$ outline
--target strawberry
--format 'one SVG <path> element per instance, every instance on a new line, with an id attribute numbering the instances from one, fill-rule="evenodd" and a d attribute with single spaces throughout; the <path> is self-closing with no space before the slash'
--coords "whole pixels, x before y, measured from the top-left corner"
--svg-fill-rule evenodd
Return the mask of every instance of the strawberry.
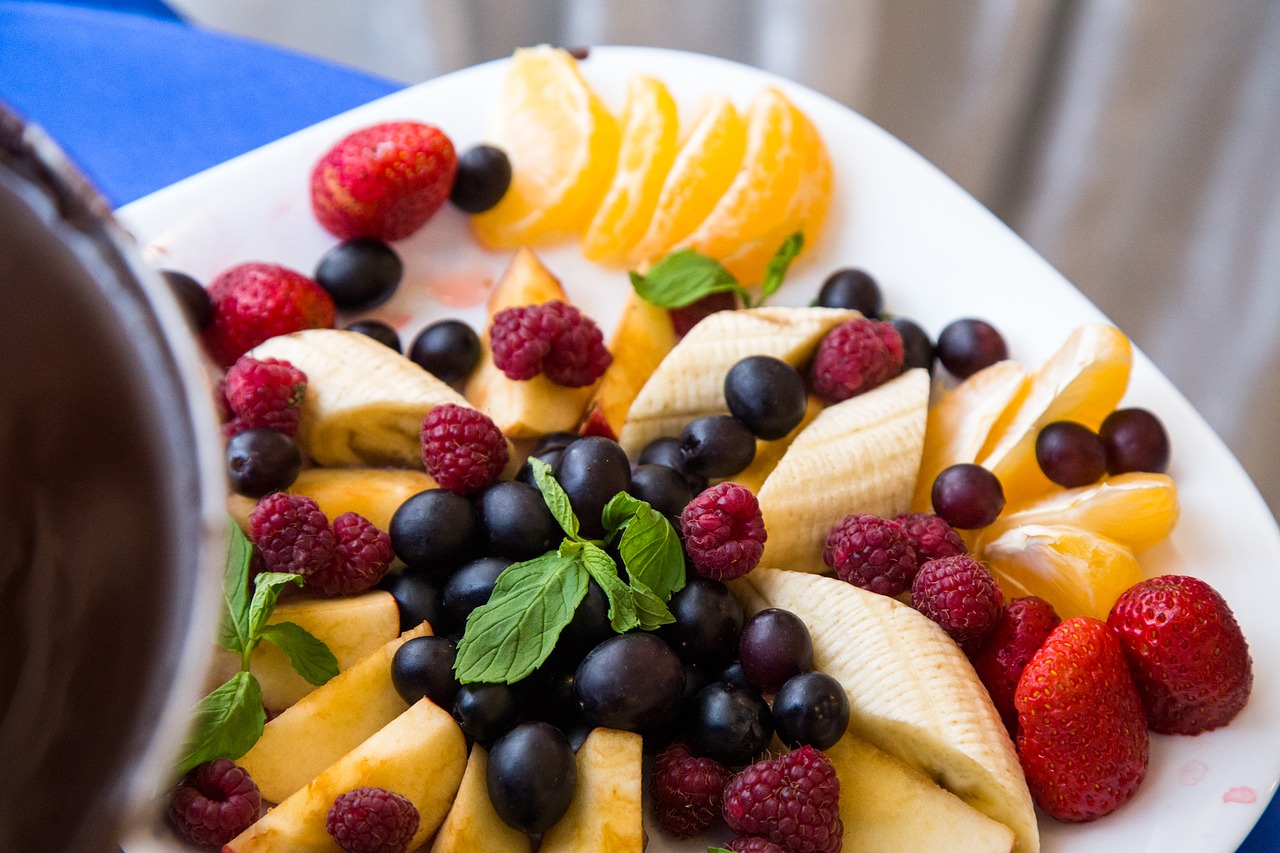
<path id="1" fill-rule="evenodd" d="M 975 670 L 987 689 L 1011 736 L 1016 735 L 1017 713 L 1013 702 L 1018 682 L 1027 664 L 1061 620 L 1051 604 L 1034 595 L 1011 600 L 998 617 L 994 627 L 971 658 Z"/>
<path id="2" fill-rule="evenodd" d="M 1140 582 L 1121 595 L 1109 613 L 1108 624 L 1119 638 L 1152 729 L 1161 733 L 1196 734 L 1230 723 L 1248 701 L 1253 681 L 1252 664 L 1247 643 L 1231 611 L 1221 595 L 1204 582 L 1194 577 L 1167 575 Z"/>
<path id="3" fill-rule="evenodd" d="M 1014 700 L 1018 718 L 1017 748 L 1027 784 L 1038 805 L 1058 820 L 1077 822 L 1092 820 L 1112 812 L 1133 798 L 1146 774 L 1149 755 L 1149 739 L 1142 706 L 1127 667 L 1120 643 L 1104 622 L 1088 617 L 1074 617 L 1059 624 L 1028 664 L 1018 684 Z"/>
<path id="4" fill-rule="evenodd" d="M 309 277 L 283 266 L 257 262 L 238 265 L 223 272 L 209 286 L 209 295 L 214 307 L 214 318 L 202 333 L 205 345 L 212 358 L 224 367 L 230 367 L 245 352 L 272 337 L 311 328 L 332 328 L 335 321 L 335 306 L 330 295 Z"/>
<path id="5" fill-rule="evenodd" d="M 405 238 L 424 225 L 450 195 L 458 162 L 451 140 L 439 129 L 430 125 L 404 121 L 376 125 L 354 132 L 337 143 L 316 165 L 311 176 L 312 207 L 320 225 L 339 238 L 372 237 L 386 242 Z"/>

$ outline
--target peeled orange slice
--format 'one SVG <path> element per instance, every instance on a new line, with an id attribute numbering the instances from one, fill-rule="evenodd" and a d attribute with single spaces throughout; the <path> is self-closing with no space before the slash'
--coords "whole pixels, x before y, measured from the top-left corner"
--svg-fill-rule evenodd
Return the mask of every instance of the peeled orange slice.
<path id="1" fill-rule="evenodd" d="M 665 86 L 658 80 L 644 75 L 630 79 L 627 98 L 620 121 L 621 141 L 615 173 L 602 202 L 592 218 L 583 239 L 582 250 L 585 257 L 594 261 L 621 261 L 628 250 L 637 243 L 647 230 L 665 180 L 676 155 L 678 130 L 677 106 Z"/>
<path id="2" fill-rule="evenodd" d="M 506 152 L 511 161 L 514 178 L 505 196 L 494 208 L 471 218 L 476 237 L 490 247 L 507 249 L 549 241 L 581 233 L 610 184 L 618 156 L 619 136 L 616 121 L 579 73 L 576 61 L 564 50 L 543 46 L 515 51 L 500 97 L 499 115 L 490 140 Z"/>
<path id="3" fill-rule="evenodd" d="M 923 455 L 912 504 L 913 511 L 926 512 L 931 510 L 931 492 L 933 483 L 939 473 L 951 465 L 975 462 L 995 423 L 1025 389 L 1027 384 L 1027 369 L 1015 361 L 1002 361 L 977 372 L 961 383 L 931 407 L 928 414 Z"/>
<path id="4" fill-rule="evenodd" d="M 996 474 L 1003 488 L 1009 513 L 1023 504 L 1057 488 L 1042 472 L 1035 457 L 1035 442 L 1039 430 L 1048 423 L 1059 420 L 1072 420 L 1096 430 L 1104 418 L 1115 409 L 1126 390 L 1131 368 L 1132 348 L 1128 339 L 1114 327 L 1103 324 L 1091 324 L 1075 329 L 1057 352 L 1031 375 L 1026 393 L 1018 404 L 1005 412 L 992 429 L 978 462 Z"/>
<path id="5" fill-rule="evenodd" d="M 1127 473 L 1087 486 L 1053 493 L 1013 513 L 1003 516 L 982 533 L 982 542 L 992 541 L 1011 528 L 1029 524 L 1052 525 L 1069 525 L 1114 541 L 1137 553 L 1157 544 L 1168 536 L 1180 515 L 1176 486 L 1171 478 L 1163 474 Z"/>
<path id="6" fill-rule="evenodd" d="M 1133 553 L 1120 544 L 1073 527 L 1062 526 L 1026 525 L 1010 529 L 984 547 L 980 554 L 992 571 L 1007 598 L 1036 595 L 1051 603 L 1063 619 L 1078 616 L 1090 616 L 1104 621 L 1118 596 L 1141 579 L 1141 571 Z"/>
<path id="7" fill-rule="evenodd" d="M 706 102 L 687 137 L 680 146 L 660 191 L 648 228 L 628 253 L 628 264 L 642 267 L 662 259 L 678 241 L 691 233 L 709 214 L 738 173 L 746 147 L 746 126 L 740 114 L 727 98 L 717 95 Z"/>

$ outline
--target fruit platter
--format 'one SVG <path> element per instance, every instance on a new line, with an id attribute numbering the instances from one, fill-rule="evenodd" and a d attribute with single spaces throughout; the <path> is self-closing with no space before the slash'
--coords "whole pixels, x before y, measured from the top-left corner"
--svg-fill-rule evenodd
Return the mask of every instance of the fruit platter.
<path id="1" fill-rule="evenodd" d="M 175 779 L 156 780 L 165 820 L 130 830 L 124 851 L 223 850 L 746 850 L 1235 851 L 1280 780 L 1280 620 L 1280 531 L 1237 461 L 1154 365 L 1044 260 L 945 176 L 878 127 L 830 99 L 755 69 L 690 53 L 597 47 L 581 58 L 543 47 L 427 82 L 326 121 L 133 203 L 118 212 L 152 265 L 209 286 L 200 324 L 228 440 L 231 544 L 217 653 Z M 1197 618 L 1190 645 L 1209 637 L 1214 666 L 1150 653 L 1164 624 L 1147 615 L 1163 595 Z M 368 203 L 403 166 L 422 184 L 429 209 Z M 1194 681 L 1196 700 L 1172 699 L 1174 671 Z M 798 812 L 776 814 L 788 778 Z M 362 173 L 368 159 L 385 155 L 402 162 Z M 368 826 L 395 837 L 378 847 Z"/>

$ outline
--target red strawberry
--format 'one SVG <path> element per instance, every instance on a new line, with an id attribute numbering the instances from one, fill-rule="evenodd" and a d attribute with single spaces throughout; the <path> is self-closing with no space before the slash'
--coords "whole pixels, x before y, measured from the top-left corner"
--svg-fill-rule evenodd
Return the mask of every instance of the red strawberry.
<path id="1" fill-rule="evenodd" d="M 1163 733 L 1196 734 L 1228 724 L 1247 703 L 1253 682 L 1252 663 L 1247 643 L 1227 603 L 1212 587 L 1195 577 L 1167 575 L 1140 582 L 1121 595 L 1112 609 L 1107 622 L 1120 640 L 1152 730 Z"/>
<path id="2" fill-rule="evenodd" d="M 1012 599 L 998 617 L 994 627 L 971 658 L 974 668 L 987 689 L 1011 736 L 1016 735 L 1017 713 L 1014 704 L 1014 696 L 1019 679 L 1027 664 L 1061 620 L 1050 603 L 1034 596 Z"/>
<path id="3" fill-rule="evenodd" d="M 231 268 L 220 274 L 209 286 L 209 295 L 214 306 L 214 318 L 204 331 L 203 338 L 211 357 L 225 367 L 229 367 L 245 352 L 272 337 L 311 328 L 332 328 L 335 320 L 335 307 L 331 296 L 310 278 L 286 267 L 264 263 L 246 263 Z"/>
<path id="4" fill-rule="evenodd" d="M 335 145 L 317 164 L 311 176 L 312 207 L 321 225 L 339 238 L 370 237 L 385 241 L 402 240 L 424 225 L 450 195 L 458 162 L 451 140 L 435 126 L 404 121 L 376 125 L 354 132 Z"/>
<path id="5" fill-rule="evenodd" d="M 1014 699 L 1018 717 L 1017 748 L 1028 786 L 1039 807 L 1061 821 L 1086 822 L 1110 813 L 1131 799 L 1145 777 L 1148 765 L 1149 743 L 1145 717 L 1118 639 L 1102 621 L 1088 617 L 1074 617 L 1061 623 L 1032 658 L 1019 681 Z"/>

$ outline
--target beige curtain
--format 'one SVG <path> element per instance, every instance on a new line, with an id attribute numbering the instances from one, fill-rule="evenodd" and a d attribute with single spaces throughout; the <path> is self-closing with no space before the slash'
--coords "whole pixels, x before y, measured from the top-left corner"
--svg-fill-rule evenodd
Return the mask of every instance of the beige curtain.
<path id="1" fill-rule="evenodd" d="M 173 0 L 196 21 L 296 47 L 408 82 L 507 54 L 518 44 L 655 44 L 716 54 L 766 68 L 818 89 L 865 114 L 932 160 L 1005 220 L 1131 335 L 1214 426 L 1249 470 L 1275 512 L 1280 510 L 1280 458 L 1274 433 L 1280 422 L 1280 26 L 1280 3 L 1262 0 L 798 0 Z"/>

